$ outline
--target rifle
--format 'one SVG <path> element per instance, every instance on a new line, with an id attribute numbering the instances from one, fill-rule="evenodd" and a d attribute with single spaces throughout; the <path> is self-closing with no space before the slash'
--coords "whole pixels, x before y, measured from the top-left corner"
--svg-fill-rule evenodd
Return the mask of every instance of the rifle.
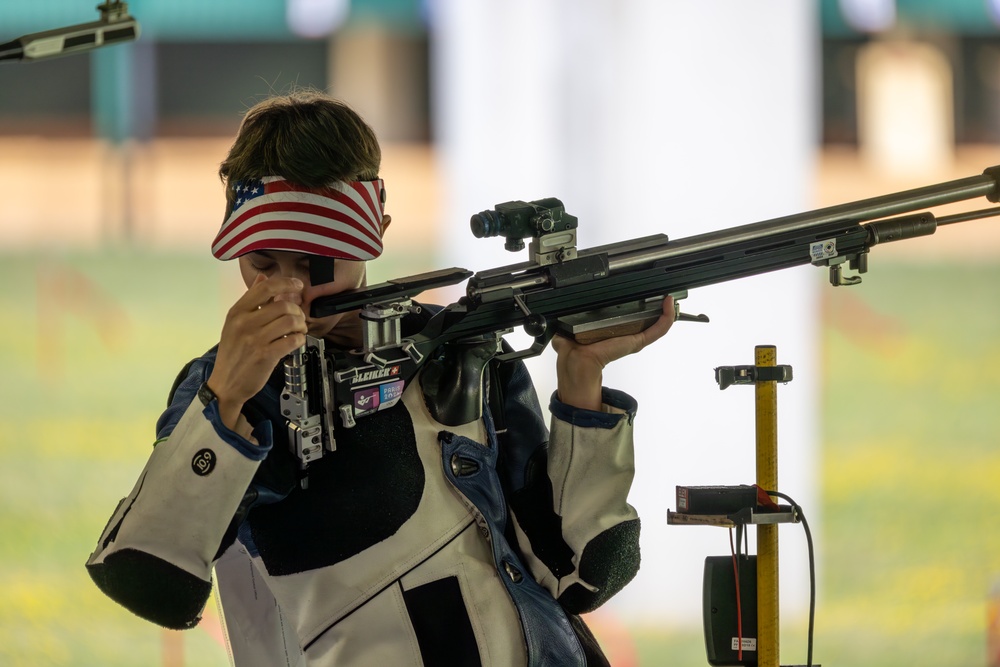
<path id="1" fill-rule="evenodd" d="M 584 342 L 642 330 L 659 317 L 665 295 L 674 296 L 676 319 L 707 322 L 709 318 L 681 313 L 678 305 L 690 289 L 806 264 L 827 267 L 832 286 L 856 285 L 868 268 L 868 251 L 877 244 L 933 234 L 939 226 L 999 215 L 1000 206 L 940 217 L 924 209 L 981 197 L 1000 203 L 1000 166 L 993 166 L 976 176 L 673 240 L 663 233 L 578 251 L 576 244 L 577 218 L 568 214 L 558 198 L 507 202 L 472 216 L 470 229 L 477 238 L 504 236 L 507 251 L 521 251 L 529 238 L 529 261 L 474 273 L 460 267 L 433 271 L 314 300 L 310 313 L 317 318 L 359 309 L 364 326 L 362 347 L 348 351 L 326 351 L 322 340 L 308 336 L 306 346 L 285 360 L 286 387 L 281 400 L 292 444 L 304 471 L 308 463 L 335 449 L 335 428 L 352 428 L 360 419 L 397 404 L 405 388 L 422 368 L 420 382 L 431 414 L 444 425 L 461 425 L 481 416 L 483 372 L 490 360 L 509 361 L 540 354 L 557 333 Z M 453 285 L 467 279 L 466 296 L 432 315 L 417 334 L 402 336 L 401 318 L 422 308 L 411 299 L 425 290 Z M 534 339 L 523 351 L 508 348 L 502 338 L 519 326 Z"/>

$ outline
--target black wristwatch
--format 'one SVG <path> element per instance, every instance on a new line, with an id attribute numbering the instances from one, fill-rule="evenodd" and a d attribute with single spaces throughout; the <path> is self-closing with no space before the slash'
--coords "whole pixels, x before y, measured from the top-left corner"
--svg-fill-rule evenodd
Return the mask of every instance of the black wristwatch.
<path id="1" fill-rule="evenodd" d="M 198 397 L 206 408 L 211 403 L 217 400 L 217 396 L 208 385 L 207 382 L 202 383 L 197 392 Z"/>

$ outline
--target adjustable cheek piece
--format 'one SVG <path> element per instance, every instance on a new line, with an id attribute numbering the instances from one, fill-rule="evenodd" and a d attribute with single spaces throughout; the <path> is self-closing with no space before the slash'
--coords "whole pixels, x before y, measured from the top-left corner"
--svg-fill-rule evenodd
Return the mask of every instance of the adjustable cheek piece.
<path id="1" fill-rule="evenodd" d="M 300 484 L 303 489 L 308 488 L 307 468 L 309 463 L 322 457 L 325 451 L 335 451 L 336 445 L 333 435 L 333 403 L 324 342 L 321 338 L 306 336 L 306 344 L 284 359 L 285 385 L 280 397 L 280 406 L 282 414 L 287 420 L 289 447 L 300 463 Z M 321 256 L 311 256 L 309 262 L 310 283 L 314 286 L 333 283 L 335 258 Z"/>

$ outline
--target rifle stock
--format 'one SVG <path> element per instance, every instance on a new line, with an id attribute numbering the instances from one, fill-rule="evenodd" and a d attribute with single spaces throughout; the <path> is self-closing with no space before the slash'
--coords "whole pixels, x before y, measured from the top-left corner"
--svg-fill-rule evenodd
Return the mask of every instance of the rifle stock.
<path id="1" fill-rule="evenodd" d="M 877 244 L 932 234 L 938 226 L 1000 214 L 1000 207 L 940 218 L 923 209 L 983 197 L 996 204 L 1000 199 L 1000 166 L 986 169 L 983 174 L 892 194 L 672 240 L 663 233 L 583 250 L 576 249 L 576 218 L 566 214 L 559 199 L 507 203 L 473 217 L 472 226 L 476 236 L 505 234 L 508 248 L 524 247 L 522 239 L 531 238 L 531 260 L 475 273 L 458 268 L 435 271 L 319 299 L 312 304 L 314 318 L 360 309 L 367 328 L 363 347 L 346 353 L 327 353 L 341 425 L 349 428 L 360 418 L 397 403 L 404 387 L 428 361 L 441 357 L 440 349 L 453 341 L 483 341 L 503 361 L 540 354 L 556 333 L 588 341 L 640 330 L 659 317 L 662 300 L 668 294 L 683 299 L 691 289 L 807 264 L 826 267 L 833 286 L 857 284 L 868 268 L 868 251 Z M 465 296 L 434 315 L 419 333 L 402 339 L 392 323 L 413 307 L 410 298 L 427 289 L 455 284 L 468 278 Z M 521 325 L 535 340 L 528 349 L 500 352 L 500 338 Z M 678 313 L 680 319 L 708 320 Z M 467 418 L 468 408 L 457 412 Z"/>

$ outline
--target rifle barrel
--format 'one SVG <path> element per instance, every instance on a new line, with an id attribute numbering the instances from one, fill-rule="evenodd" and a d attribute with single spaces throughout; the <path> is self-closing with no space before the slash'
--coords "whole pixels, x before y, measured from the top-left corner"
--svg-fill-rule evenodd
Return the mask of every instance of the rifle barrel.
<path id="1" fill-rule="evenodd" d="M 831 224 L 843 223 L 848 226 L 917 210 L 994 194 L 999 190 L 994 176 L 983 174 L 942 183 L 786 216 L 691 236 L 676 240 L 651 252 L 640 251 L 612 259 L 610 265 L 612 271 L 629 269 L 645 263 L 718 247 L 728 244 L 757 239 L 768 235 Z M 961 222 L 957 219 L 949 222 Z"/>
<path id="2" fill-rule="evenodd" d="M 957 223 L 972 220 L 981 219 L 989 217 L 1000 216 L 1000 206 L 990 208 L 955 214 L 938 218 L 937 223 L 938 226 Z"/>

